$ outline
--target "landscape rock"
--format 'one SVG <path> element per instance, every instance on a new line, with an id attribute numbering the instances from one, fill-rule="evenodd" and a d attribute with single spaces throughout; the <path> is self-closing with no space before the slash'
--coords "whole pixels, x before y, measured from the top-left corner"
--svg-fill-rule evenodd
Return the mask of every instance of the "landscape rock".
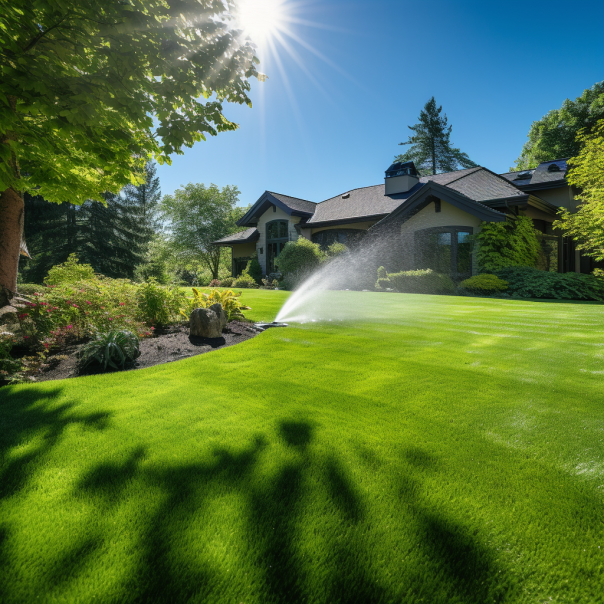
<path id="1" fill-rule="evenodd" d="M 221 326 L 221 330 L 225 328 L 227 324 L 227 317 L 225 312 L 222 307 L 221 303 L 216 303 L 208 307 L 216 313 L 219 318 Z"/>
<path id="2" fill-rule="evenodd" d="M 220 318 L 212 308 L 197 308 L 192 311 L 190 317 L 190 336 L 208 338 L 219 338 L 222 334 L 222 328 Z"/>

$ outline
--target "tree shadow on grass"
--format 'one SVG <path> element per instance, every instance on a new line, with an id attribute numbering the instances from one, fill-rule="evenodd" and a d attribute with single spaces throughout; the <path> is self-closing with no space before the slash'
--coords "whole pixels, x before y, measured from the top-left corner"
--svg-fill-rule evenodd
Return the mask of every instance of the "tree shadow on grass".
<path id="1" fill-rule="evenodd" d="M 0 405 L 0 461 L 0 500 L 13 495 L 21 488 L 33 471 L 33 464 L 39 463 L 55 446 L 66 429 L 74 425 L 80 425 L 97 430 L 106 429 L 111 414 L 107 412 L 84 413 L 74 410 L 74 403 L 56 403 L 63 389 L 59 387 L 49 390 L 32 387 L 14 392 L 3 390 Z M 33 437 L 39 439 L 40 444 L 27 449 L 23 454 L 11 455 L 12 450 Z"/>
<path id="2" fill-rule="evenodd" d="M 65 430 L 74 425 L 79 425 L 96 430 L 106 429 L 111 414 L 103 412 L 83 413 L 74 409 L 75 404 L 70 402 L 57 404 L 63 388 L 57 387 L 51 389 L 31 387 L 14 391 L 9 388 L 2 389 L 0 403 L 0 503 L 4 500 L 17 495 L 24 486 L 35 476 L 36 468 L 42 464 L 60 440 Z M 9 529 L 5 526 L 0 528 L 0 568 L 8 569 L 10 561 L 6 546 L 10 533 Z M 9 601 L 4 599 L 3 588 L 0 583 L 0 602 Z M 14 449 L 26 444 L 25 452 L 20 453 Z M 74 561 L 78 558 L 77 553 L 69 558 Z M 37 444 L 29 445 L 31 439 Z"/>
<path id="3" fill-rule="evenodd" d="M 122 462 L 103 461 L 86 471 L 77 482 L 73 496 L 92 500 L 98 513 L 117 520 L 124 502 L 136 492 L 152 494 L 128 526 L 134 538 L 135 565 L 114 588 L 112 601 L 149 603 L 225 601 L 224 592 L 229 588 L 234 602 L 292 603 L 314 601 L 348 604 L 400 602 L 407 588 L 394 578 L 384 579 L 370 547 L 372 531 L 369 503 L 347 464 L 334 452 L 312 447 L 316 426 L 311 420 L 286 418 L 277 423 L 278 441 L 271 444 L 260 434 L 241 446 L 215 448 L 211 455 L 185 462 L 144 463 L 148 451 L 144 446 L 134 447 Z M 492 601 L 494 581 L 501 578 L 489 552 L 461 525 L 453 521 L 444 511 L 435 512 L 421 496 L 423 472 L 438 472 L 438 460 L 418 448 L 405 451 L 402 468 L 393 468 L 373 456 L 372 464 L 380 468 L 386 482 L 397 485 L 402 518 L 415 524 L 419 538 L 417 547 L 425 551 L 429 561 L 424 576 L 411 576 L 412 587 L 435 602 L 446 602 L 441 593 L 468 604 Z M 204 542 L 190 541 L 189 527 L 211 519 L 222 497 L 234 494 L 241 501 L 237 520 L 242 522 L 245 562 L 258 578 L 251 589 L 242 578 L 229 575 Z M 45 427 L 51 441 L 35 451 L 42 456 L 66 427 L 75 422 L 103 428 L 109 416 L 76 414 L 70 404 L 48 406 L 59 395 L 58 389 L 37 400 L 15 397 L 10 408 L 11 424 L 21 426 L 20 436 L 5 437 L 3 453 L 25 436 Z M 110 536 L 95 529 L 80 541 L 66 545 L 53 562 L 47 564 L 42 582 L 51 594 L 68 588 L 96 558 Z M 322 518 L 321 551 L 309 553 L 322 561 L 319 568 L 308 560 L 307 524 L 318 516 Z M 269 454 L 275 460 L 276 447 L 285 447 L 289 455 L 267 469 L 263 462 Z M 212 528 L 205 525 L 199 534 L 204 540 L 212 536 Z M 0 555 L 8 533 L 0 526 Z M 12 468 L 16 477 L 24 468 Z M 7 556 L 0 562 L 10 563 Z"/>

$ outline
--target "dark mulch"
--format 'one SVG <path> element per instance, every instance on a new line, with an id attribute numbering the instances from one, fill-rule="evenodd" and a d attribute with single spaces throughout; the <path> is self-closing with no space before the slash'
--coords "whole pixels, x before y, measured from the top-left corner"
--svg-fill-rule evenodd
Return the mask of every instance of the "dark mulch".
<path id="1" fill-rule="evenodd" d="M 250 323 L 233 321 L 228 324 L 223 333 L 223 337 L 210 339 L 189 336 L 189 325 L 175 326 L 162 332 L 158 332 L 152 337 L 141 340 L 140 347 L 141 354 L 129 370 L 133 370 L 170 362 L 205 353 L 217 349 L 237 344 L 253 337 L 259 333 Z M 49 358 L 49 368 L 35 375 L 35 382 L 73 377 L 76 375 L 77 353 L 81 346 L 72 346 L 62 353 L 68 357 L 61 360 Z"/>

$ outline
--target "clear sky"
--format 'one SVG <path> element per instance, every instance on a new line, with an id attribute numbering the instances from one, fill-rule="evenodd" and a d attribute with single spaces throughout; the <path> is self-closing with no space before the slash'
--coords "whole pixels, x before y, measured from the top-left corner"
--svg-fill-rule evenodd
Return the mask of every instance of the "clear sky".
<path id="1" fill-rule="evenodd" d="M 395 155 L 406 149 L 397 145 L 408 137 L 408 125 L 414 124 L 424 104 L 433 94 L 453 126 L 451 141 L 477 163 L 497 172 L 507 171 L 519 154 L 532 121 L 604 78 L 604 1 L 577 1 L 573 3 L 553 1 L 500 2 L 375 0 L 358 1 L 314 0 L 284 0 L 292 21 L 287 24 L 288 31 L 262 59 L 261 70 L 270 77 L 265 83 L 252 82 L 253 109 L 228 104 L 224 114 L 240 125 L 239 130 L 209 138 L 173 158 L 173 165 L 158 167 L 163 193 L 169 193 L 188 181 L 239 186 L 242 205 L 255 202 L 266 189 L 318 202 L 353 188 L 379 184 Z"/>

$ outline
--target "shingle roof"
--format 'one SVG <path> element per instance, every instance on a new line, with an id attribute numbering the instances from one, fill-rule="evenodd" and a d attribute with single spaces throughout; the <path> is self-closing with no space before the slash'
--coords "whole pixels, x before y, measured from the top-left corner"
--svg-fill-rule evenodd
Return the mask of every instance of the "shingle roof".
<path id="1" fill-rule="evenodd" d="M 311 224 L 336 220 L 357 219 L 373 216 L 389 214 L 422 185 L 417 185 L 410 192 L 391 196 L 385 196 L 385 184 L 372 186 L 355 189 L 326 200 L 316 205 L 316 209 L 313 215 L 306 224 Z"/>
<path id="2" fill-rule="evenodd" d="M 446 173 L 421 177 L 420 182 L 408 192 L 400 194 L 385 196 L 385 184 L 355 189 L 326 200 L 316 205 L 316 209 L 313 215 L 306 224 L 311 224 L 334 221 L 341 221 L 366 217 L 384 216 L 392 212 L 425 184 L 431 182 L 448 187 L 476 202 L 481 202 L 498 199 L 505 199 L 518 196 L 526 196 L 523 192 L 500 176 L 480 166 Z"/>
<path id="3" fill-rule="evenodd" d="M 522 191 L 502 177 L 482 167 L 477 167 L 464 170 L 420 178 L 420 182 L 432 181 L 446 186 L 459 192 L 473 200 L 479 202 L 525 195 Z"/>
<path id="4" fill-rule="evenodd" d="M 259 236 L 258 228 L 252 227 L 243 231 L 229 235 L 212 243 L 217 245 L 226 244 L 239 244 L 256 241 Z"/>
<path id="5" fill-rule="evenodd" d="M 542 162 L 536 169 L 517 172 L 512 172 L 501 174 L 502 177 L 520 187 L 530 186 L 534 189 L 534 185 L 555 183 L 559 181 L 561 186 L 564 180 L 568 169 L 567 162 L 568 158 L 564 158 Z M 558 170 L 552 170 L 551 166 L 556 166 Z M 529 178 L 518 178 L 523 175 Z"/>
<path id="6" fill-rule="evenodd" d="M 302 199 L 293 197 L 270 191 L 267 191 L 288 207 L 294 210 L 303 212 L 314 213 L 317 203 Z"/>

